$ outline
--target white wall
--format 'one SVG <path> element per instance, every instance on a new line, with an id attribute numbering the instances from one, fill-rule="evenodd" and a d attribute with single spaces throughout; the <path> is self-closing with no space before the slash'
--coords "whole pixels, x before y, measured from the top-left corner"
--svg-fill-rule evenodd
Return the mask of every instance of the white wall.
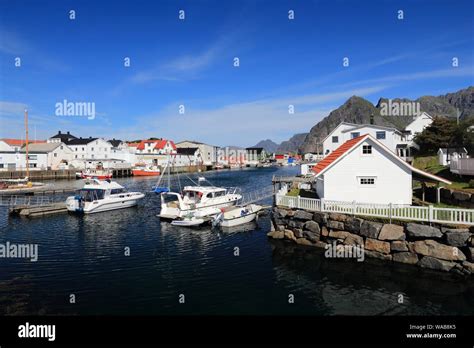
<path id="1" fill-rule="evenodd" d="M 423 113 L 415 118 L 404 130 L 411 131 L 411 134 L 407 140 L 412 141 L 416 134 L 420 133 L 421 132 L 434 121 L 432 119 L 427 113 L 423 112 Z"/>
<path id="2" fill-rule="evenodd" d="M 378 147 L 372 140 L 368 139 L 348 154 L 325 173 L 324 178 L 324 188 L 320 188 L 318 194 L 322 191 L 326 200 L 355 201 L 364 203 L 397 204 L 412 204 L 412 179 L 411 170 L 401 164 L 395 159 L 384 155 L 385 151 Z M 374 186 L 369 185 L 363 186 L 359 184 L 358 177 L 375 177 L 376 181 Z M 372 155 L 366 155 L 362 154 L 362 144 L 372 144 Z"/>
<path id="3" fill-rule="evenodd" d="M 342 131 L 355 127 L 353 125 L 341 123 L 333 130 L 332 134 L 328 134 L 330 135 L 324 140 L 323 145 L 323 156 L 325 156 L 330 153 L 336 149 L 345 142 L 344 137 Z M 338 142 L 333 144 L 332 140 L 333 135 L 338 137 Z"/>
<path id="4" fill-rule="evenodd" d="M 213 165 L 217 163 L 218 147 L 211 145 L 193 142 L 191 141 L 182 141 L 184 142 L 177 143 L 176 146 L 179 147 L 183 148 L 196 147 L 198 148 L 201 154 L 203 162 L 203 165 Z"/>
<path id="5" fill-rule="evenodd" d="M 69 145 L 69 146 L 73 152 L 73 158 L 78 160 L 82 160 L 93 159 L 91 160 L 100 159 L 110 159 L 112 154 L 112 145 L 108 142 L 103 139 L 97 139 L 83 145 Z"/>

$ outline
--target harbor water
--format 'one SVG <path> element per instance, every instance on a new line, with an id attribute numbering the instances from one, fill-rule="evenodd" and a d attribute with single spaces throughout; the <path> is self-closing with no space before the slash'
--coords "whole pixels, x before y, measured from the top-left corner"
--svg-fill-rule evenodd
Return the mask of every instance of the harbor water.
<path id="1" fill-rule="evenodd" d="M 137 207 L 83 216 L 64 214 L 28 219 L 8 215 L 6 209 L 0 207 L 0 243 L 38 243 L 38 261 L 8 258 L 0 259 L 0 311 L 2 315 L 219 315 L 425 315 L 474 315 L 474 284 L 467 280 L 455 280 L 448 276 L 427 272 L 409 266 L 326 259 L 323 251 L 268 240 L 266 234 L 270 229 L 270 214 L 259 217 L 258 222 L 230 231 L 218 231 L 205 227 L 194 229 L 173 226 L 158 217 L 160 203 L 159 196 L 148 192 L 146 197 Z M 243 192 L 260 189 L 271 184 L 272 175 L 295 175 L 299 167 L 272 167 L 208 172 L 202 174 L 217 186 L 240 186 Z M 157 178 L 123 178 L 116 181 L 134 191 L 150 191 Z M 62 181 L 59 185 L 80 185 L 80 182 Z M 262 203 L 270 205 L 273 199 L 269 198 Z"/>

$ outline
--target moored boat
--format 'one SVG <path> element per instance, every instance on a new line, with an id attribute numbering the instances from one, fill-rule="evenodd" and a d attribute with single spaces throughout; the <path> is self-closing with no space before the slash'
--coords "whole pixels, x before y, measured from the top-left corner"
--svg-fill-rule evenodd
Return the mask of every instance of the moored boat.
<path id="1" fill-rule="evenodd" d="M 263 208 L 262 206 L 254 204 L 250 204 L 242 207 L 233 207 L 229 209 L 222 209 L 222 211 L 219 215 L 215 216 L 213 223 L 214 226 L 228 227 L 232 227 L 248 223 L 254 221 L 258 215 L 258 214 Z"/>
<path id="2" fill-rule="evenodd" d="M 80 172 L 79 175 L 81 179 L 93 179 L 104 180 L 111 179 L 113 175 L 111 171 L 109 171 L 101 169 L 87 169 L 87 170 Z M 78 175 L 78 173 L 76 173 L 76 178 Z"/>
<path id="3" fill-rule="evenodd" d="M 122 186 L 116 182 L 106 181 L 101 181 L 97 179 L 92 179 L 94 180 L 87 181 L 84 186 L 75 196 L 71 196 L 66 199 L 66 207 L 68 211 L 79 213 L 94 213 L 130 207 L 136 205 L 139 200 L 146 196 L 140 192 L 129 192 Z"/>
<path id="4" fill-rule="evenodd" d="M 141 167 L 136 167 L 132 169 L 132 172 L 133 176 L 159 176 L 161 173 L 160 169 L 158 167 L 154 166 L 139 166 Z"/>

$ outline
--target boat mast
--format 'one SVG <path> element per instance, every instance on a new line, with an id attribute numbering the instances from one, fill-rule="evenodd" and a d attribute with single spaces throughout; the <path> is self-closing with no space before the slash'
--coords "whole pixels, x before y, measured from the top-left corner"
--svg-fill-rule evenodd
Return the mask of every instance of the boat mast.
<path id="1" fill-rule="evenodd" d="M 25 141 L 26 145 L 26 170 L 27 178 L 29 178 L 29 161 L 28 142 L 28 111 L 25 107 L 25 132 L 26 137 Z"/>

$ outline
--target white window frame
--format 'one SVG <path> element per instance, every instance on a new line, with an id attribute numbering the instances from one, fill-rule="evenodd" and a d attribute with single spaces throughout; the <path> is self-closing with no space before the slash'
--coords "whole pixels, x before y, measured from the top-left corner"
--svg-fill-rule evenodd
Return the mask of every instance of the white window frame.
<path id="1" fill-rule="evenodd" d="M 377 176 L 373 176 L 367 175 L 369 176 L 357 176 L 357 178 L 358 186 L 363 187 L 369 188 L 376 187 L 377 181 Z M 363 184 L 362 181 L 363 180 L 371 180 L 374 182 L 372 183 L 367 183 Z"/>

